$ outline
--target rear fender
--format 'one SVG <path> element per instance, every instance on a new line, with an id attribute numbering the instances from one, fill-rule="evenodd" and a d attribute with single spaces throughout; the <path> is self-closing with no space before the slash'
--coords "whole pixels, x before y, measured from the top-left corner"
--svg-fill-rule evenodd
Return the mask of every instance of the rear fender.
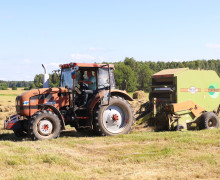
<path id="1" fill-rule="evenodd" d="M 111 92 L 111 96 L 117 96 L 122 97 L 126 100 L 129 101 L 133 101 L 133 99 L 126 91 L 118 90 L 112 90 Z"/>
<path id="2" fill-rule="evenodd" d="M 42 105 L 38 105 L 43 109 L 47 109 L 48 108 L 52 110 L 58 117 L 61 121 L 61 129 L 64 130 L 65 130 L 65 123 L 63 117 L 60 112 L 57 108 L 51 105 L 45 104 L 40 104 Z"/>
<path id="3" fill-rule="evenodd" d="M 99 100 L 103 98 L 104 94 L 105 91 L 109 91 L 107 90 L 103 90 L 99 92 L 98 92 L 95 97 L 91 100 L 91 102 L 89 106 L 90 112 L 92 112 L 95 106 L 99 101 Z M 126 91 L 116 90 L 111 90 L 111 97 L 114 96 L 118 96 L 124 98 L 124 99 L 129 101 L 133 101 L 133 99 Z"/>

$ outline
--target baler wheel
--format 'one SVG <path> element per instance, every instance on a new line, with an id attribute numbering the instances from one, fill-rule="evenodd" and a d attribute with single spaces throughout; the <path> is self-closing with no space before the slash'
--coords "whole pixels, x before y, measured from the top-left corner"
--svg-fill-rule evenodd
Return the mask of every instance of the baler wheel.
<path id="1" fill-rule="evenodd" d="M 29 120 L 28 125 L 28 131 L 30 136 L 32 140 L 39 140 L 52 139 L 56 138 L 60 135 L 61 129 L 61 122 L 56 114 L 50 111 L 46 110 L 42 110 L 34 114 L 32 118 Z"/>
<path id="2" fill-rule="evenodd" d="M 184 126 L 180 124 L 178 126 L 177 124 L 174 128 L 175 131 L 182 131 L 184 128 Z"/>
<path id="3" fill-rule="evenodd" d="M 200 129 L 207 129 L 218 128 L 219 126 L 219 119 L 217 115 L 215 113 L 211 112 L 206 112 L 201 116 L 200 123 Z"/>
<path id="4" fill-rule="evenodd" d="M 126 100 L 121 97 L 115 96 L 114 96 L 110 98 L 110 102 L 108 106 L 101 106 L 101 104 L 97 105 L 94 113 L 93 128 L 97 134 L 104 136 L 107 135 L 111 136 L 115 135 L 124 134 L 128 134 L 132 128 L 132 126 L 134 122 L 133 112 L 131 106 Z"/>

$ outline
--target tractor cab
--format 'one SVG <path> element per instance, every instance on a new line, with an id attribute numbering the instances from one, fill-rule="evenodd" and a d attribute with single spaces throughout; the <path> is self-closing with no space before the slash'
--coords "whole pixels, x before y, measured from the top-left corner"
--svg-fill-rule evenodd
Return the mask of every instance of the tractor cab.
<path id="1" fill-rule="evenodd" d="M 72 63 L 68 64 L 60 65 L 61 69 L 61 74 L 60 85 L 61 87 L 65 87 L 71 91 L 72 91 L 73 96 L 72 100 L 75 102 L 73 104 L 79 107 L 83 105 L 83 99 L 84 101 L 86 94 L 84 93 L 89 93 L 88 101 L 90 100 L 91 102 L 91 98 L 95 96 L 94 95 L 103 90 L 108 90 L 115 89 L 115 82 L 113 70 L 114 70 L 114 65 L 102 64 L 98 64 L 78 63 Z"/>

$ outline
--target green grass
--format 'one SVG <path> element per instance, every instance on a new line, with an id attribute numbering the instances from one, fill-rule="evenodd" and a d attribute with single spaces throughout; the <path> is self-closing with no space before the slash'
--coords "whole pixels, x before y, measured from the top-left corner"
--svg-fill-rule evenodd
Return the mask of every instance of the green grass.
<path id="1" fill-rule="evenodd" d="M 17 97 L 19 95 L 15 94 L 0 94 L 0 96 L 13 96 Z"/>

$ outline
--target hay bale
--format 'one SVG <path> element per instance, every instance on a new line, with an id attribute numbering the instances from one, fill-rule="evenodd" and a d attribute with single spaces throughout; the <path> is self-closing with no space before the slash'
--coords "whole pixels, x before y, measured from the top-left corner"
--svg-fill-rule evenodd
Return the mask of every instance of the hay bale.
<path id="1" fill-rule="evenodd" d="M 146 93 L 143 91 L 135 91 L 133 94 L 133 99 L 146 99 Z"/>
<path id="2" fill-rule="evenodd" d="M 16 109 L 15 106 L 11 105 L 7 106 L 10 112 L 13 111 L 17 110 Z"/>
<path id="3" fill-rule="evenodd" d="M 6 117 L 4 114 L 0 113 L 0 120 L 5 120 L 5 116 Z"/>
<path id="4" fill-rule="evenodd" d="M 5 112 L 9 112 L 10 111 L 9 107 L 5 107 L 4 113 Z"/>
<path id="5" fill-rule="evenodd" d="M 4 112 L 5 110 L 5 108 L 4 107 L 0 107 L 0 112 Z"/>

